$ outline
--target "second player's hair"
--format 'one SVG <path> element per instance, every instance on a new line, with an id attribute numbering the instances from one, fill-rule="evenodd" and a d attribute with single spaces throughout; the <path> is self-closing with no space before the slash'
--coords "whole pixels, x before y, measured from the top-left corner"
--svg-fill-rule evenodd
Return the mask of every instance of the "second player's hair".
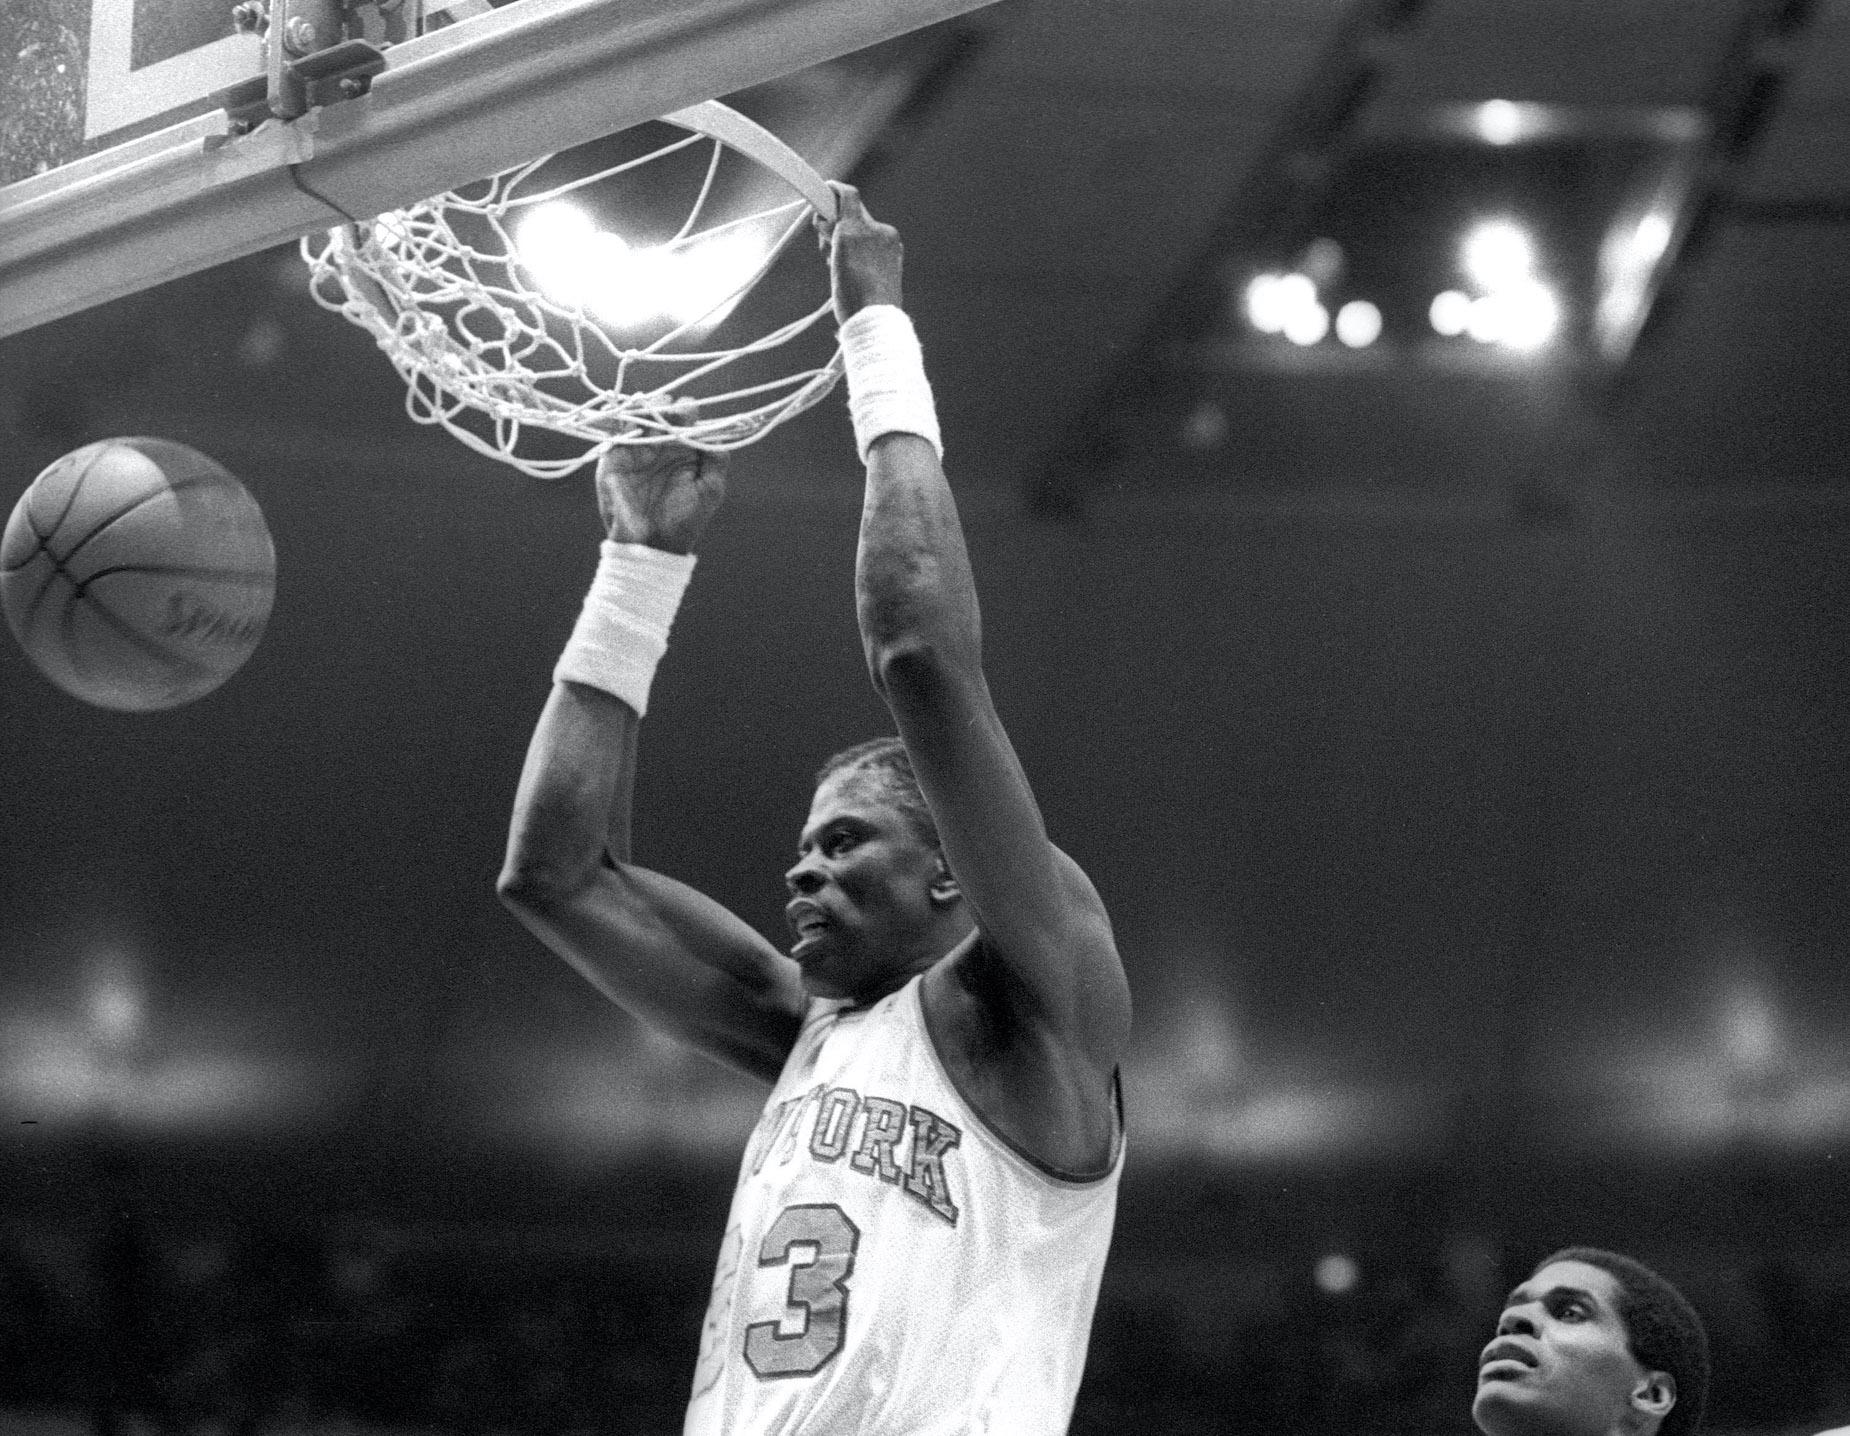
<path id="1" fill-rule="evenodd" d="M 1601 1268 L 1615 1278 L 1620 1287 L 1619 1314 L 1625 1326 L 1632 1355 L 1646 1369 L 1668 1372 L 1676 1382 L 1676 1403 L 1658 1428 L 1658 1436 L 1695 1436 L 1702 1424 L 1710 1376 L 1710 1359 L 1706 1332 L 1696 1310 L 1669 1281 L 1631 1257 L 1593 1247 L 1571 1247 L 1555 1252 L 1536 1265 L 1535 1272 L 1555 1262 L 1576 1261 Z"/>
<path id="2" fill-rule="evenodd" d="M 934 848 L 941 846 L 936 826 L 917 779 L 902 740 L 894 736 L 885 736 L 856 744 L 831 756 L 818 771 L 815 780 L 818 786 L 832 776 L 842 772 L 866 772 L 881 784 L 895 808 L 900 811 L 921 841 Z"/>

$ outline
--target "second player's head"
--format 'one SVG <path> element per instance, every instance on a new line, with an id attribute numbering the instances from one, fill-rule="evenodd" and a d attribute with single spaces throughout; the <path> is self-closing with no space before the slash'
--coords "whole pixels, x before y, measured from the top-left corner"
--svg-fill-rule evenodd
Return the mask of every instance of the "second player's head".
<path id="1" fill-rule="evenodd" d="M 1508 1297 L 1493 1339 L 1483 1350 L 1472 1417 L 1485 1436 L 1697 1436 L 1706 1399 L 1709 1365 L 1706 1335 L 1695 1311 L 1671 1284 L 1632 1258 L 1594 1248 L 1575 1247 L 1548 1256 Z"/>
<path id="2" fill-rule="evenodd" d="M 815 795 L 799 841 L 798 859 L 784 877 L 791 898 L 785 911 L 794 941 L 791 954 L 803 969 L 805 984 L 815 995 L 869 1000 L 892 990 L 945 952 L 970 930 L 968 911 L 939 846 L 937 830 L 902 743 L 895 737 L 859 744 L 831 757 L 818 773 Z"/>

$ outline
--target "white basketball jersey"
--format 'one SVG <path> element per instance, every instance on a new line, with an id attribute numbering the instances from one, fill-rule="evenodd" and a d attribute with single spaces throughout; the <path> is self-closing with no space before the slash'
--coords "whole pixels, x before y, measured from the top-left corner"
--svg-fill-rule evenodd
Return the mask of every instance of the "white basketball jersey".
<path id="1" fill-rule="evenodd" d="M 867 1009 L 815 1000 L 746 1150 L 721 1251 L 684 1430 L 687 1436 L 976 1436 L 1053 1436 L 1066 1430 L 1079 1384 L 1115 1210 L 1123 1140 L 1106 1175 L 1082 1179 L 1060 1175 L 1023 1154 L 986 1123 L 957 1093 L 926 1031 L 919 977 Z"/>

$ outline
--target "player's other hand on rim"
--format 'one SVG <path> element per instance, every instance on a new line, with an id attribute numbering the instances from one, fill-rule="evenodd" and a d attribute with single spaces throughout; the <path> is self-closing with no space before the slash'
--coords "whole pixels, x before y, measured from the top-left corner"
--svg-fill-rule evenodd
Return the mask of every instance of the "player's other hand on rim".
<path id="1" fill-rule="evenodd" d="M 867 212 L 855 187 L 831 180 L 830 187 L 837 195 L 838 215 L 833 224 L 819 214 L 814 218 L 820 246 L 829 259 L 836 318 L 843 322 L 864 307 L 876 304 L 902 305 L 903 244 L 896 228 L 873 219 Z"/>
<path id="2" fill-rule="evenodd" d="M 615 445 L 600 457 L 596 478 L 598 507 L 608 537 L 616 542 L 640 544 L 677 554 L 690 554 L 724 498 L 728 456 L 700 450 L 668 439 L 660 443 Z"/>

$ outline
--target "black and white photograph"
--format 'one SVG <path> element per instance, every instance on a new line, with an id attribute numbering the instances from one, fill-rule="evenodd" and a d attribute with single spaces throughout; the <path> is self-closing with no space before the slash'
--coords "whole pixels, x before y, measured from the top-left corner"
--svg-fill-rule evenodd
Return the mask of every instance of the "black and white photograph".
<path id="1" fill-rule="evenodd" d="M 0 0 L 0 1282 L 0 1436 L 1850 1436 L 1850 0 Z"/>

